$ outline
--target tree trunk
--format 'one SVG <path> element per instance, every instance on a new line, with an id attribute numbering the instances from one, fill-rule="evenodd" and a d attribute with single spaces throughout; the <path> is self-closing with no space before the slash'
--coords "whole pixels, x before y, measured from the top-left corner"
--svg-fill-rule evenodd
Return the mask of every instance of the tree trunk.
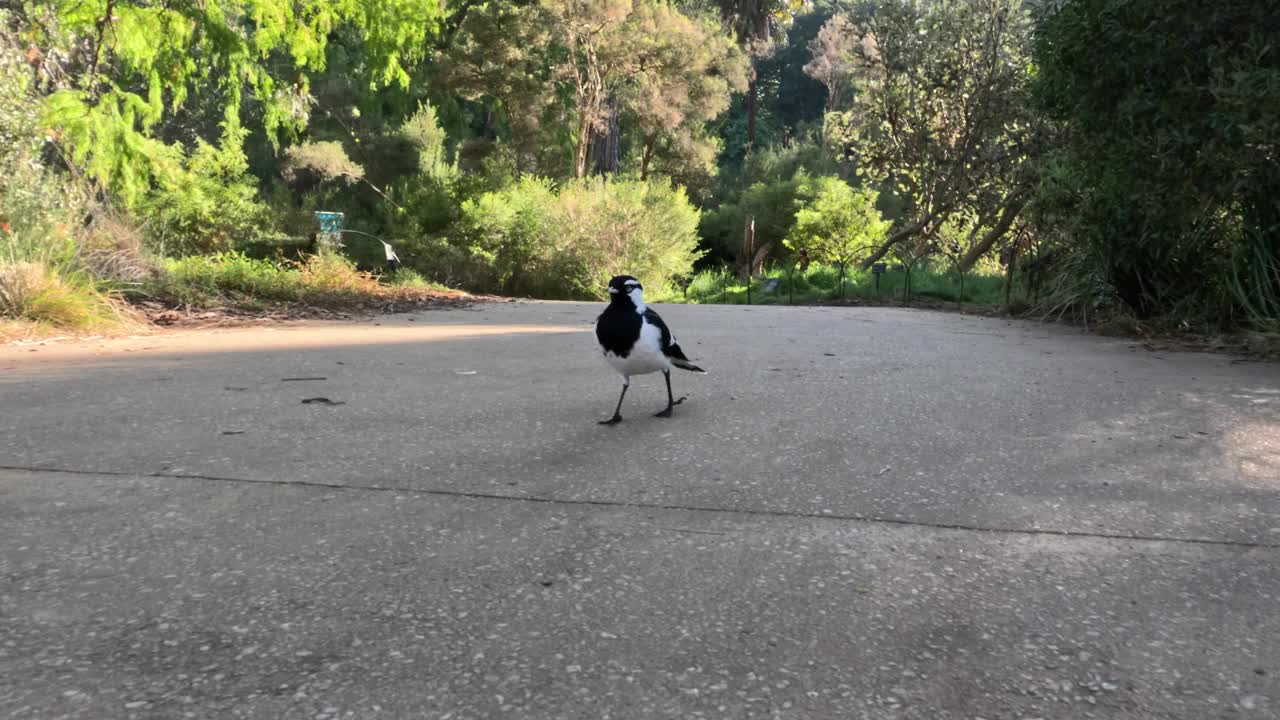
<path id="1" fill-rule="evenodd" d="M 967 272 L 1009 229 L 1027 202 L 1026 193 L 1019 192 L 1008 198 L 995 225 L 977 242 L 973 244 L 959 262 L 960 269 Z"/>
<path id="2" fill-rule="evenodd" d="M 757 84 L 757 76 L 753 60 L 752 62 L 746 98 L 747 129 L 746 129 L 748 150 L 754 149 L 756 134 L 757 96 L 758 89 Z"/>
<path id="3" fill-rule="evenodd" d="M 590 147 L 591 162 L 596 173 L 603 175 L 610 175 L 618 172 L 620 161 L 620 133 L 619 116 L 612 99 L 608 102 L 607 119 L 603 130 L 593 127 L 591 132 Z"/>
<path id="4" fill-rule="evenodd" d="M 648 179 L 649 167 L 651 161 L 654 153 L 654 145 L 656 141 L 654 138 L 646 138 L 644 144 L 642 151 L 640 177 L 641 181 L 645 181 Z"/>
<path id="5" fill-rule="evenodd" d="M 575 177 L 579 179 L 585 177 L 586 173 L 588 153 L 590 147 L 591 125 L 589 118 L 580 118 L 579 123 L 576 153 Z"/>

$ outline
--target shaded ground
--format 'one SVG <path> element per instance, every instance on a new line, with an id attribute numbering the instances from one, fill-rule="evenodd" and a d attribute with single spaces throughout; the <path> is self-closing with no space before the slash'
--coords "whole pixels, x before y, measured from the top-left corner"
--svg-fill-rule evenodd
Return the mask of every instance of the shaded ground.
<path id="1" fill-rule="evenodd" d="M 1130 343 L 1004 320 L 893 309 L 679 306 L 660 308 L 690 356 L 713 374 L 675 377 L 677 392 L 692 395 L 671 421 L 649 417 L 663 405 L 660 377 L 635 382 L 617 428 L 595 426 L 612 408 L 619 382 L 597 355 L 588 330 L 597 306 L 523 302 L 346 323 L 315 323 L 0 350 L 0 629 L 0 715 L 19 717 L 301 717 L 1276 718 L 1280 705 L 1280 372 L 1225 356 L 1134 351 Z"/>

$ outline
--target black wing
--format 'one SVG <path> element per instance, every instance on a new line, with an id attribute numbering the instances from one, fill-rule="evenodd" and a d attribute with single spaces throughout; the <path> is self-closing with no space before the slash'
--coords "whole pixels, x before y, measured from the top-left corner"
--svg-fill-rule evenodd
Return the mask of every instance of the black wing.
<path id="1" fill-rule="evenodd" d="M 644 315 L 645 320 L 659 329 L 661 334 L 661 345 L 663 353 L 668 357 L 674 358 L 682 360 L 688 360 L 675 340 L 666 324 L 654 310 L 646 308 Z"/>

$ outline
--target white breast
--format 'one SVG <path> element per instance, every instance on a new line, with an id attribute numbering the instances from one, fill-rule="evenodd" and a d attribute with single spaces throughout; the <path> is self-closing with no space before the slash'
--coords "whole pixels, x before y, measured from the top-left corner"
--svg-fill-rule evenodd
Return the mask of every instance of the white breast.
<path id="1" fill-rule="evenodd" d="M 642 319 L 640 336 L 628 355 L 624 359 L 606 351 L 605 357 L 614 369 L 624 376 L 638 375 L 671 369 L 672 365 L 662 350 L 661 332 L 659 328 Z"/>

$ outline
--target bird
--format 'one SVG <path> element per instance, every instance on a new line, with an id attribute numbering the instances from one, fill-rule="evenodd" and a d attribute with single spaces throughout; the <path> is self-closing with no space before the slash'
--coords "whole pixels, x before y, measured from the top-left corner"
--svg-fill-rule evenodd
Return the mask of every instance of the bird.
<path id="1" fill-rule="evenodd" d="M 670 419 L 674 407 L 682 403 L 687 398 L 674 399 L 671 386 L 670 372 L 673 366 L 704 375 L 706 371 L 694 364 L 687 358 L 666 324 L 656 312 L 646 306 L 643 300 L 643 286 L 639 280 L 629 274 L 612 277 L 608 284 L 609 304 L 595 321 L 595 334 L 605 359 L 623 378 L 623 387 L 612 417 L 599 423 L 603 425 L 613 425 L 623 421 L 620 412 L 632 376 L 662 371 L 666 382 L 668 401 L 666 408 L 654 416 Z"/>

